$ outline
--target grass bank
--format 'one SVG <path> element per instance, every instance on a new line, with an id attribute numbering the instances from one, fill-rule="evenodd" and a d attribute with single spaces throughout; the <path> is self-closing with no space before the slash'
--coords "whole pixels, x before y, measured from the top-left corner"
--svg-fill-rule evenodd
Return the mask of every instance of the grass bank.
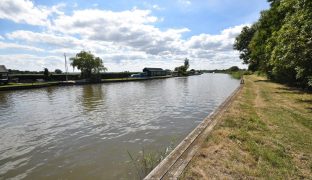
<path id="1" fill-rule="evenodd" d="M 10 84 L 0 86 L 0 91 L 17 90 L 30 89 L 46 87 L 51 86 L 57 86 L 76 85 L 95 84 L 94 82 L 81 82 L 69 81 L 67 82 L 62 81 L 58 82 L 45 82 L 25 83 L 8 83 Z M 97 83 L 107 83 L 122 82 L 141 81 L 157 79 L 161 79 L 170 78 L 173 76 L 159 76 L 155 77 L 137 78 L 119 78 L 107 79 L 103 79 L 99 82 Z"/>
<path id="2" fill-rule="evenodd" d="M 0 91 L 14 90 L 27 89 L 39 88 L 43 87 L 54 86 L 60 84 L 57 82 L 37 82 L 33 83 L 8 83 L 10 84 L 0 86 Z"/>
<path id="3" fill-rule="evenodd" d="M 123 82 L 138 81 L 152 80 L 155 79 L 163 79 L 170 78 L 173 76 L 157 76 L 153 77 L 149 77 L 135 78 L 122 78 L 106 79 L 102 79 L 101 81 L 102 83 L 117 82 Z"/>
<path id="4" fill-rule="evenodd" d="M 233 78 L 237 79 L 241 79 L 241 78 L 244 74 L 246 71 L 235 71 L 233 72 L 229 72 L 229 73 Z"/>
<path id="5" fill-rule="evenodd" d="M 312 173 L 312 95 L 308 93 L 292 89 L 279 84 L 273 83 L 262 77 L 251 75 L 245 77 L 245 86 L 226 112 L 219 118 L 219 123 L 208 137 L 181 176 L 181 179 L 225 179 L 229 178 L 240 179 L 252 179 L 256 178 L 273 179 L 311 179 Z"/>

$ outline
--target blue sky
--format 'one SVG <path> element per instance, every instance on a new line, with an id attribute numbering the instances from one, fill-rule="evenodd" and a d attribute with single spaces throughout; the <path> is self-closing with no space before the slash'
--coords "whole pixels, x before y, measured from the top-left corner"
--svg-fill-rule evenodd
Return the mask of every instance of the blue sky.
<path id="1" fill-rule="evenodd" d="M 87 50 L 102 58 L 109 71 L 139 71 L 146 66 L 159 67 L 171 69 L 181 64 L 184 58 L 190 58 L 191 68 L 204 69 L 227 68 L 234 65 L 244 67 L 238 57 L 238 52 L 231 50 L 234 40 L 243 26 L 252 24 L 258 19 L 261 11 L 270 7 L 265 0 L 174 0 L 170 1 L 160 0 L 147 0 L 143 1 L 127 0 L 95 0 L 91 1 L 83 0 L 70 1 L 24 0 L 0 0 L 0 63 L 12 69 L 29 70 L 42 70 L 45 66 L 51 70 L 57 69 L 64 69 L 64 63 L 63 54 L 66 53 L 70 57 L 82 50 Z"/>

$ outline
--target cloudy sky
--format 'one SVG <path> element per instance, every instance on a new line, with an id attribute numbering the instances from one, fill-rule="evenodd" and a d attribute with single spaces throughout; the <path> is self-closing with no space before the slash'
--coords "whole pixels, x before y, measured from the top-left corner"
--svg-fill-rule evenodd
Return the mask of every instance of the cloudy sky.
<path id="1" fill-rule="evenodd" d="M 46 66 L 51 72 L 55 69 L 64 69 L 64 52 L 69 58 L 82 50 L 90 51 L 97 56 L 101 57 L 109 71 L 140 71 L 145 67 L 158 67 L 170 69 L 182 64 L 184 58 L 189 58 L 191 67 L 197 69 L 206 69 L 227 68 L 234 65 L 244 67 L 238 57 L 238 52 L 231 50 L 234 40 L 244 26 L 255 22 L 259 17 L 259 12 L 269 7 L 266 0 L 143 0 L 52 0 L 0 0 L 0 63 L 11 69 L 28 70 L 41 70 Z"/>

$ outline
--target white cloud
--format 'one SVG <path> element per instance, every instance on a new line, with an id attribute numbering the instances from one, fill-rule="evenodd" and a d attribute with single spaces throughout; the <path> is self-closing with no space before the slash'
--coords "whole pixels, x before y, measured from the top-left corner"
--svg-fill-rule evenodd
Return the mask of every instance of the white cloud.
<path id="1" fill-rule="evenodd" d="M 9 55 L 0 55 L 0 62 L 6 65 L 8 69 L 30 70 L 43 70 L 43 68 L 47 68 L 50 70 L 59 69 L 63 69 L 64 63 L 64 57 L 62 56 L 38 56 L 30 54 L 11 54 Z"/>
<path id="2" fill-rule="evenodd" d="M 153 6 L 152 4 L 152 8 L 156 10 L 160 10 L 159 11 L 166 9 L 165 8 L 158 6 L 160 5 L 155 4 Z"/>
<path id="3" fill-rule="evenodd" d="M 3 49 L 11 48 L 42 52 L 46 52 L 47 57 L 38 56 L 34 54 L 15 54 L 8 56 L 4 55 L 0 55 L 1 62 L 11 64 L 16 69 L 26 68 L 40 70 L 44 67 L 56 68 L 63 69 L 63 53 L 67 53 L 69 57 L 82 50 L 90 51 L 96 55 L 101 57 L 110 71 L 125 71 L 123 70 L 136 71 L 140 70 L 145 66 L 154 66 L 172 69 L 176 66 L 182 64 L 183 59 L 187 57 L 191 59 L 191 67 L 197 69 L 207 69 L 218 68 L 227 65 L 239 65 L 240 63 L 237 52 L 233 51 L 232 47 L 234 42 L 235 36 L 239 34 L 243 25 L 228 28 L 215 35 L 209 34 L 205 34 L 195 35 L 187 39 L 182 38 L 183 33 L 190 31 L 188 28 L 172 29 L 160 29 L 154 25 L 162 20 L 154 15 L 153 16 L 151 10 L 147 10 L 135 9 L 117 12 L 107 10 L 93 9 L 76 10 L 71 14 L 67 14 L 60 10 L 66 5 L 60 4 L 50 7 L 36 6 L 30 1 L 15 0 L 9 1 L 5 0 L 0 2 L 0 5 L 4 5 L 8 8 L 7 12 L 2 10 L 4 6 L 0 6 L 0 18 L 8 19 L 18 23 L 26 23 L 34 25 L 41 25 L 47 28 L 40 32 L 35 32 L 23 30 L 19 30 L 8 33 L 4 36 L 11 42 L 0 42 L 0 48 Z M 179 1 L 187 5 L 191 5 L 191 1 Z M 12 13 L 15 7 L 18 15 Z M 156 9 L 160 7 L 155 5 L 152 8 Z M 24 5 L 17 4 L 18 1 Z M 0 36 L 0 39 L 5 39 Z M 26 16 L 19 16 L 25 14 Z"/>
<path id="4" fill-rule="evenodd" d="M 74 11 L 72 15 L 67 15 L 59 16 L 54 22 L 53 31 L 74 35 L 79 35 L 85 39 L 100 41 L 105 41 L 112 42 L 135 48 L 135 49 L 145 51 L 152 54 L 157 54 L 162 52 L 165 50 L 170 50 L 179 52 L 181 37 L 182 33 L 189 31 L 187 28 L 177 29 L 170 29 L 162 31 L 151 24 L 160 20 L 156 17 L 151 15 L 151 10 L 145 10 L 133 9 L 129 11 L 114 12 L 95 9 Z M 88 15 L 92 14 L 92 16 Z"/>
<path id="5" fill-rule="evenodd" d="M 0 40 L 0 49 L 18 49 L 27 50 L 41 52 L 45 50 L 43 49 L 31 46 L 17 44 L 15 43 L 1 42 Z"/>
<path id="6" fill-rule="evenodd" d="M 4 40 L 4 37 L 0 35 L 0 40 Z"/>
<path id="7" fill-rule="evenodd" d="M 16 23 L 24 23 L 32 25 L 48 26 L 50 23 L 49 16 L 54 13 L 58 14 L 62 14 L 62 12 L 58 9 L 65 6 L 65 4 L 60 4 L 53 6 L 50 8 L 43 6 L 35 6 L 35 5 L 32 1 L 28 0 L 1 0 L 0 3 L 0 19 L 7 19 L 12 21 Z"/>
<path id="8" fill-rule="evenodd" d="M 159 11 L 165 10 L 165 8 L 160 6 L 161 5 L 150 3 L 152 2 L 148 2 L 144 1 L 143 4 L 145 8 L 145 9 L 149 9 Z"/>
<path id="9" fill-rule="evenodd" d="M 31 44 L 37 44 L 38 43 L 51 46 L 53 48 L 48 48 L 45 52 L 62 57 L 63 53 L 67 53 L 68 57 L 74 56 L 78 52 L 82 50 L 90 51 L 104 60 L 105 64 L 109 69 L 109 71 L 122 71 L 126 70 L 131 71 L 138 71 L 147 66 L 154 66 L 172 69 L 176 66 L 182 64 L 182 60 L 187 57 L 191 59 L 191 67 L 197 69 L 212 69 L 221 67 L 225 65 L 229 66 L 241 64 L 238 57 L 238 53 L 232 50 L 232 46 L 234 41 L 235 36 L 239 33 L 243 25 L 224 29 L 220 34 L 215 35 L 207 34 L 202 34 L 197 36 L 193 36 L 187 40 L 182 40 L 180 33 L 187 31 L 182 29 L 178 30 L 158 31 L 160 35 L 154 37 L 161 37 L 172 36 L 168 39 L 164 39 L 160 44 L 160 40 L 154 47 L 151 43 L 135 45 L 130 37 L 127 42 L 128 43 L 110 40 L 79 39 L 68 35 L 57 35 L 50 33 L 37 33 L 29 31 L 15 31 L 6 35 L 8 39 L 27 42 Z M 42 64 L 42 60 L 38 61 L 39 58 L 24 56 L 24 58 L 28 58 L 34 65 L 30 67 L 36 67 L 40 69 L 43 66 L 48 66 L 48 64 Z M 63 69 L 61 64 L 64 63 L 60 60 L 60 65 L 57 64 L 58 68 Z M 51 64 L 51 60 L 42 58 Z M 149 36 L 151 41 L 153 41 L 153 36 Z M 161 33 L 167 34 L 163 36 Z"/>
<path id="10" fill-rule="evenodd" d="M 198 64 L 206 65 L 206 69 L 213 69 L 222 67 L 225 68 L 235 65 L 235 66 L 246 67 L 241 65 L 241 61 L 239 58 L 239 53 L 233 50 L 233 46 L 236 36 L 240 34 L 241 31 L 244 26 L 248 26 L 250 24 L 244 24 L 238 26 L 232 27 L 225 29 L 219 34 L 214 35 L 210 34 L 202 34 L 193 36 L 185 42 L 185 45 L 188 49 L 188 54 L 190 58 L 195 60 L 195 67 L 197 63 Z M 226 65 L 228 67 L 223 67 Z"/>
<path id="11" fill-rule="evenodd" d="M 241 30 L 245 25 L 238 25 L 240 26 L 231 27 L 222 31 L 221 34 L 215 35 L 205 34 L 201 34 L 196 36 L 192 36 L 186 43 L 188 47 L 195 49 L 202 49 L 207 50 L 211 49 L 215 51 L 230 51 L 233 49 L 233 45 L 235 40 L 235 37 L 240 34 Z"/>
<path id="12" fill-rule="evenodd" d="M 192 4 L 190 0 L 178 0 L 178 4 L 179 3 L 183 6 L 190 6 Z"/>
<path id="13" fill-rule="evenodd" d="M 122 48 L 118 46 L 111 42 L 103 41 L 97 41 L 85 39 L 79 39 L 75 37 L 69 35 L 59 34 L 55 34 L 51 32 L 36 32 L 21 30 L 17 30 L 19 31 L 14 31 L 10 33 L 6 34 L 6 36 L 9 40 L 28 43 L 29 44 L 44 46 L 48 52 L 54 53 L 75 52 L 83 50 L 86 50 L 94 52 L 114 52 L 119 50 L 124 52 L 127 48 Z"/>
<path id="14" fill-rule="evenodd" d="M 67 6 L 66 5 L 65 3 L 60 3 L 58 4 L 57 4 L 51 7 L 49 11 L 50 11 L 50 14 L 53 14 L 54 13 L 58 15 L 62 15 L 65 13 L 60 9 L 62 9 Z"/>
<path id="15" fill-rule="evenodd" d="M 7 38 L 13 40 L 23 40 L 27 42 L 34 43 L 44 44 L 53 46 L 62 47 L 68 47 L 76 45 L 80 43 L 80 42 L 81 41 L 76 38 L 70 36 L 58 35 L 53 34 L 49 33 L 40 33 L 29 31 L 22 30 L 18 30 L 7 34 L 6 35 Z"/>

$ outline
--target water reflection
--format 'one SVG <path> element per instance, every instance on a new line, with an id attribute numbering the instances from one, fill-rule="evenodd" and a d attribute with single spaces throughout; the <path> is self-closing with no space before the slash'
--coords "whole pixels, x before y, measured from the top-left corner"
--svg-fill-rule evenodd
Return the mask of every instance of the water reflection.
<path id="1" fill-rule="evenodd" d="M 138 153 L 142 148 L 149 149 L 157 149 L 168 146 L 175 138 L 177 143 L 187 135 L 200 121 L 217 107 L 240 83 L 236 80 L 232 79 L 227 75 L 218 74 L 218 75 L 206 74 L 206 75 L 181 78 L 176 78 L 138 82 L 102 84 L 66 87 L 57 87 L 11 92 L 0 92 L 0 178 L 51 179 L 130 179 L 136 175 L 127 163 L 129 159 L 127 152 Z"/>
<path id="2" fill-rule="evenodd" d="M 53 101 L 54 93 L 54 92 L 56 88 L 54 87 L 48 87 L 48 89 L 47 87 L 45 91 L 50 102 Z"/>
<path id="3" fill-rule="evenodd" d="M 104 96 L 105 92 L 105 90 L 102 85 L 94 85 L 92 86 L 87 86 L 82 89 L 82 104 L 84 108 L 84 110 L 89 111 L 91 111 L 96 110 L 99 105 L 101 105 L 101 103 L 105 102 Z"/>
<path id="4" fill-rule="evenodd" d="M 0 106 L 2 108 L 9 108 L 9 104 L 10 106 L 9 100 L 10 96 L 0 92 L 0 103 L 1 101 Z"/>

